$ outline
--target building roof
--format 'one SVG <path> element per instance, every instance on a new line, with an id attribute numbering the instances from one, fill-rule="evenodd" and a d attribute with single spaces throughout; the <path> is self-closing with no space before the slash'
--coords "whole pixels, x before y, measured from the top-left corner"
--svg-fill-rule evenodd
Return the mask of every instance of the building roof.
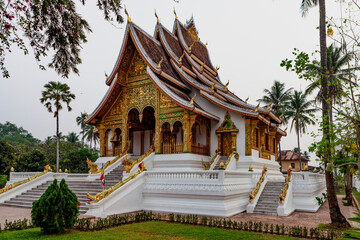
<path id="1" fill-rule="evenodd" d="M 283 161 L 291 161 L 298 160 L 300 159 L 300 155 L 297 153 L 291 150 L 282 150 L 281 153 L 281 160 Z M 302 156 L 301 157 L 301 161 L 310 161 L 310 160 Z M 280 159 L 280 155 L 278 152 L 278 157 L 277 161 L 279 161 Z"/>
<path id="2" fill-rule="evenodd" d="M 276 126 L 282 121 L 269 110 L 249 104 L 230 91 L 227 86 L 222 83 L 218 74 L 218 68 L 213 68 L 206 45 L 201 42 L 193 28 L 189 29 L 185 26 L 177 19 L 175 20 L 172 32 L 165 28 L 161 23 L 157 23 L 154 36 L 149 35 L 138 26 L 132 22 L 128 22 L 126 28 L 126 34 L 117 60 L 112 72 L 106 82 L 109 88 L 101 102 L 89 117 L 87 121 L 88 124 L 94 124 L 104 116 L 113 103 L 120 92 L 121 84 L 119 74 L 126 74 L 128 68 L 135 50 L 137 50 L 146 64 L 146 72 L 150 79 L 158 88 L 162 92 L 170 98 L 175 103 L 182 107 L 214 120 L 219 121 L 219 117 L 215 116 L 203 109 L 194 100 L 194 105 L 190 105 L 190 100 L 194 95 L 194 89 L 198 91 L 202 97 L 224 109 L 244 115 L 256 118 L 268 125 L 275 126 L 281 135 L 286 135 L 286 133 Z"/>

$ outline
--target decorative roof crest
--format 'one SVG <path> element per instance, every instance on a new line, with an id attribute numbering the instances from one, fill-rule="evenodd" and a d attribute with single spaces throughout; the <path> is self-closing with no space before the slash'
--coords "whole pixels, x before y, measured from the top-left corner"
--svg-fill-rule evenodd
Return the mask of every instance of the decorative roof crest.
<path id="1" fill-rule="evenodd" d="M 128 23 L 131 23 L 131 19 L 128 12 L 126 8 L 126 5 L 125 7 L 125 14 L 127 15 L 127 19 Z"/>
<path id="2" fill-rule="evenodd" d="M 175 19 L 178 20 L 177 14 L 175 10 L 175 6 L 173 11 L 175 16 Z"/>
<path id="3" fill-rule="evenodd" d="M 249 97 L 247 97 L 247 100 L 246 98 L 245 102 L 246 104 L 249 99 Z"/>
<path id="4" fill-rule="evenodd" d="M 161 59 L 158 64 L 157 67 L 159 69 L 161 69 L 161 65 L 163 61 L 163 57 L 161 57 Z"/>
<path id="5" fill-rule="evenodd" d="M 224 85 L 225 89 L 228 89 L 229 81 L 228 79 L 228 81 L 225 85 L 225 87 Z"/>
<path id="6" fill-rule="evenodd" d="M 159 25 L 160 21 L 156 12 L 156 8 L 155 11 L 155 17 L 157 18 L 157 22 Z"/>

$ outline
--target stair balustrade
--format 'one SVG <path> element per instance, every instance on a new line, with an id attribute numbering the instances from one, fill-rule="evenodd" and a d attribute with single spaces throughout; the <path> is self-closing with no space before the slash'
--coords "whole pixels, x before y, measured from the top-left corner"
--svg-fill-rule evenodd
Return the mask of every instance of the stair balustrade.
<path id="1" fill-rule="evenodd" d="M 36 174 L 24 180 L 19 181 L 4 187 L 5 188 L 0 189 L 0 194 L 1 194 L 10 190 L 16 187 L 26 183 L 35 179 L 47 173 L 48 171 L 49 170 L 45 170 L 44 172 Z"/>
<path id="2" fill-rule="evenodd" d="M 281 190 L 281 194 L 279 196 L 279 202 L 280 204 L 284 202 L 286 198 L 287 192 L 290 184 L 291 176 L 291 171 L 292 173 L 291 169 L 288 169 L 288 175 L 285 179 L 285 183 L 283 188 Z"/>
<path id="3" fill-rule="evenodd" d="M 256 197 L 263 182 L 264 182 L 267 169 L 265 165 L 264 166 L 260 179 L 259 177 L 259 180 L 253 190 L 249 195 L 249 202 L 252 202 L 255 198 Z"/>

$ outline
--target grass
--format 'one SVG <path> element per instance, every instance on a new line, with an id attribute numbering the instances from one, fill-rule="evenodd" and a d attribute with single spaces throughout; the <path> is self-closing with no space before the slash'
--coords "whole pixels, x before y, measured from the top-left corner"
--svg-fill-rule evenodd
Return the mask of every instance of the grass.
<path id="1" fill-rule="evenodd" d="M 146 222 L 126 225 L 95 232 L 81 232 L 73 231 L 68 233 L 56 235 L 44 235 L 39 228 L 17 231 L 9 231 L 0 233 L 0 240 L 11 239 L 58 239 L 85 240 L 92 239 L 96 240 L 113 239 L 179 239 L 177 240 L 186 239 L 267 239 L 265 240 L 278 239 L 282 240 L 291 239 L 298 239 L 285 236 L 266 234 L 248 232 L 205 227 L 163 222 L 157 222 L 154 221 L 150 222 Z"/>

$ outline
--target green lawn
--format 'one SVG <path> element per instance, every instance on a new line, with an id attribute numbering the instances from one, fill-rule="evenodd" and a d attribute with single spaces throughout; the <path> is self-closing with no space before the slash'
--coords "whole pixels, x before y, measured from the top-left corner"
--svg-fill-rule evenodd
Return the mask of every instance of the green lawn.
<path id="1" fill-rule="evenodd" d="M 195 226 L 171 223 L 152 221 L 154 222 L 148 222 L 125 225 L 101 231 L 93 232 L 73 232 L 60 235 L 47 236 L 42 234 L 39 228 L 19 231 L 11 231 L 0 233 L 0 239 L 59 239 L 92 239 L 96 240 L 111 239 L 297 239 L 284 236 L 265 234 L 247 232 L 222 229 L 199 226 Z"/>

